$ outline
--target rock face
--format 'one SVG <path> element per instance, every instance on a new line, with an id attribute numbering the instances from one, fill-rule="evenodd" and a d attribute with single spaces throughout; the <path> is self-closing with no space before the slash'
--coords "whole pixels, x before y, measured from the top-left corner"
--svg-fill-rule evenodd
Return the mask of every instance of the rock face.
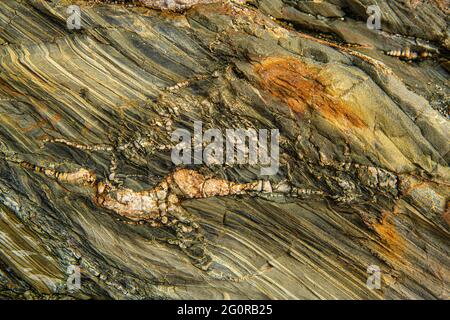
<path id="1" fill-rule="evenodd" d="M 78 1 L 2 0 L 0 10 L 0 297 L 33 299 L 90 298 L 139 299 L 449 299 L 449 172 L 448 65 L 449 36 L 447 1 L 377 1 L 381 11 L 381 31 L 367 28 L 367 8 L 373 1 L 334 0 L 326 1 L 178 1 L 124 1 L 120 3 Z M 175 165 L 171 159 L 171 133 L 180 127 L 192 132 L 194 121 L 203 121 L 203 130 L 218 128 L 278 129 L 280 133 L 280 167 L 276 176 L 261 176 L 259 165 Z M 81 7 L 81 30 L 67 29 L 67 6 L 73 4 Z M 81 270 L 81 286 L 74 289 L 67 285 L 76 266 Z M 374 288 L 366 284 L 374 268 L 380 270 L 381 286 Z"/>

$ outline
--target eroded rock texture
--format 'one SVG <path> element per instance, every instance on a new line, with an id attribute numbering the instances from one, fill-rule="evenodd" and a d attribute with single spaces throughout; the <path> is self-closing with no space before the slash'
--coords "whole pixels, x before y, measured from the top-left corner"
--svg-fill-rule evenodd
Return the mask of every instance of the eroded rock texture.
<path id="1" fill-rule="evenodd" d="M 125 1 L 115 4 L 97 1 L 2 0 L 0 6 L 0 298 L 50 298 L 287 299 L 449 299 L 449 189 L 448 50 L 448 3 L 444 1 L 377 1 L 382 11 L 382 31 L 369 30 L 366 25 L 368 0 L 298 1 L 279 0 L 241 1 Z M 205 128 L 259 128 L 280 130 L 280 170 L 276 176 L 261 177 L 259 168 L 246 165 L 176 167 L 171 160 L 171 132 L 177 128 L 192 129 L 194 120 L 202 120 Z M 81 6 L 82 30 L 67 30 L 67 7 L 71 4 Z M 66 286 L 69 265 L 81 266 L 81 290 L 69 291 Z M 381 268 L 382 287 L 374 290 L 366 286 L 370 264 Z"/>

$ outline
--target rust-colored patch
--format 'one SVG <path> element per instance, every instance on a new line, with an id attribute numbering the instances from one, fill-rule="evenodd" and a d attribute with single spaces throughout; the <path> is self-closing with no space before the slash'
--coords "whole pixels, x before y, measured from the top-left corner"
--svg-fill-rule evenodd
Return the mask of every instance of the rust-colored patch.
<path id="1" fill-rule="evenodd" d="M 23 96 L 23 94 L 22 93 L 18 91 L 13 87 L 6 81 L 2 78 L 0 76 L 0 93 L 5 96 L 10 96 L 15 98 L 18 97 Z"/>
<path id="2" fill-rule="evenodd" d="M 195 5 L 187 9 L 186 12 L 187 15 L 196 14 L 206 15 L 210 14 L 225 15 L 233 15 L 233 7 L 230 3 L 217 1 L 218 2 L 214 2 L 207 4 L 209 5 Z"/>
<path id="3" fill-rule="evenodd" d="M 449 12 L 448 7 L 449 9 L 449 1 L 447 0 L 430 0 L 431 4 L 433 4 L 443 11 L 447 13 Z M 411 8 L 416 9 L 419 4 L 422 4 L 426 1 L 420 0 L 408 0 L 407 3 Z"/>
<path id="4" fill-rule="evenodd" d="M 388 250 L 386 250 L 385 254 L 390 257 L 399 259 L 398 258 L 402 256 L 404 251 L 405 246 L 405 242 L 403 238 L 399 234 L 392 220 L 393 215 L 397 213 L 394 211 L 392 215 L 388 211 L 383 212 L 383 216 L 381 222 L 374 224 L 374 228 L 376 232 L 380 237 L 382 242 L 387 246 Z"/>
<path id="5" fill-rule="evenodd" d="M 288 105 L 292 111 L 302 115 L 308 110 L 320 112 L 324 116 L 331 121 L 345 126 L 362 127 L 366 127 L 364 121 L 345 105 L 341 100 L 326 93 L 326 88 L 320 83 L 317 69 L 306 64 L 292 57 L 272 57 L 264 60 L 255 66 L 255 71 L 260 77 L 260 85 L 272 95 L 278 98 Z"/>
<path id="6" fill-rule="evenodd" d="M 444 210 L 442 217 L 443 215 L 443 218 L 446 222 L 449 227 L 450 225 L 450 200 L 447 200 L 446 207 L 445 212 Z"/>

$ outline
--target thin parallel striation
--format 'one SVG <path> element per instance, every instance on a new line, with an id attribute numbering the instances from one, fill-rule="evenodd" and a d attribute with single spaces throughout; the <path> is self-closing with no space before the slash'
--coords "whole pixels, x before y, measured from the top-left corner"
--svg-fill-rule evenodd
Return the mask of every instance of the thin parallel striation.
<path id="1" fill-rule="evenodd" d="M 0 287 L 0 296 L 26 298 L 221 299 L 448 299 L 449 273 L 445 268 L 449 263 L 449 128 L 446 116 L 446 73 L 439 64 L 445 52 L 445 16 L 429 2 L 418 5 L 415 12 L 396 2 L 378 1 L 387 13 L 383 18 L 383 33 L 368 29 L 358 1 L 347 1 L 345 10 L 336 2 L 298 2 L 294 8 L 292 2 L 262 0 L 249 7 L 232 1 L 202 3 L 182 1 L 149 3 L 158 9 L 104 1 L 21 1 L 0 1 Z M 278 129 L 280 133 L 280 169 L 270 178 L 259 176 L 259 165 L 195 165 L 179 168 L 171 162 L 172 132 L 180 127 L 192 132 L 194 121 L 203 121 L 203 130 L 235 128 Z M 74 293 L 67 290 L 65 269 L 72 264 L 82 267 L 82 288 Z M 82 10 L 82 30 L 67 30 L 67 4 L 78 4 Z M 411 48 L 410 53 L 432 52 L 434 56 L 407 61 L 407 51 L 398 60 L 384 54 L 392 48 Z M 367 288 L 368 266 L 380 266 L 382 285 L 378 290 Z"/>

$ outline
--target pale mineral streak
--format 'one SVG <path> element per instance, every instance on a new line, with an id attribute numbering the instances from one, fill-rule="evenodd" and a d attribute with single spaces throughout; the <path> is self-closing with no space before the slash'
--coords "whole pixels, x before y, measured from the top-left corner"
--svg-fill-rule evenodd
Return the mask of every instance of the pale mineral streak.
<path id="1" fill-rule="evenodd" d="M 139 4 L 140 3 L 151 8 L 158 9 L 167 10 L 182 11 L 190 8 L 195 5 L 201 4 L 216 3 L 224 0 L 139 0 Z"/>

